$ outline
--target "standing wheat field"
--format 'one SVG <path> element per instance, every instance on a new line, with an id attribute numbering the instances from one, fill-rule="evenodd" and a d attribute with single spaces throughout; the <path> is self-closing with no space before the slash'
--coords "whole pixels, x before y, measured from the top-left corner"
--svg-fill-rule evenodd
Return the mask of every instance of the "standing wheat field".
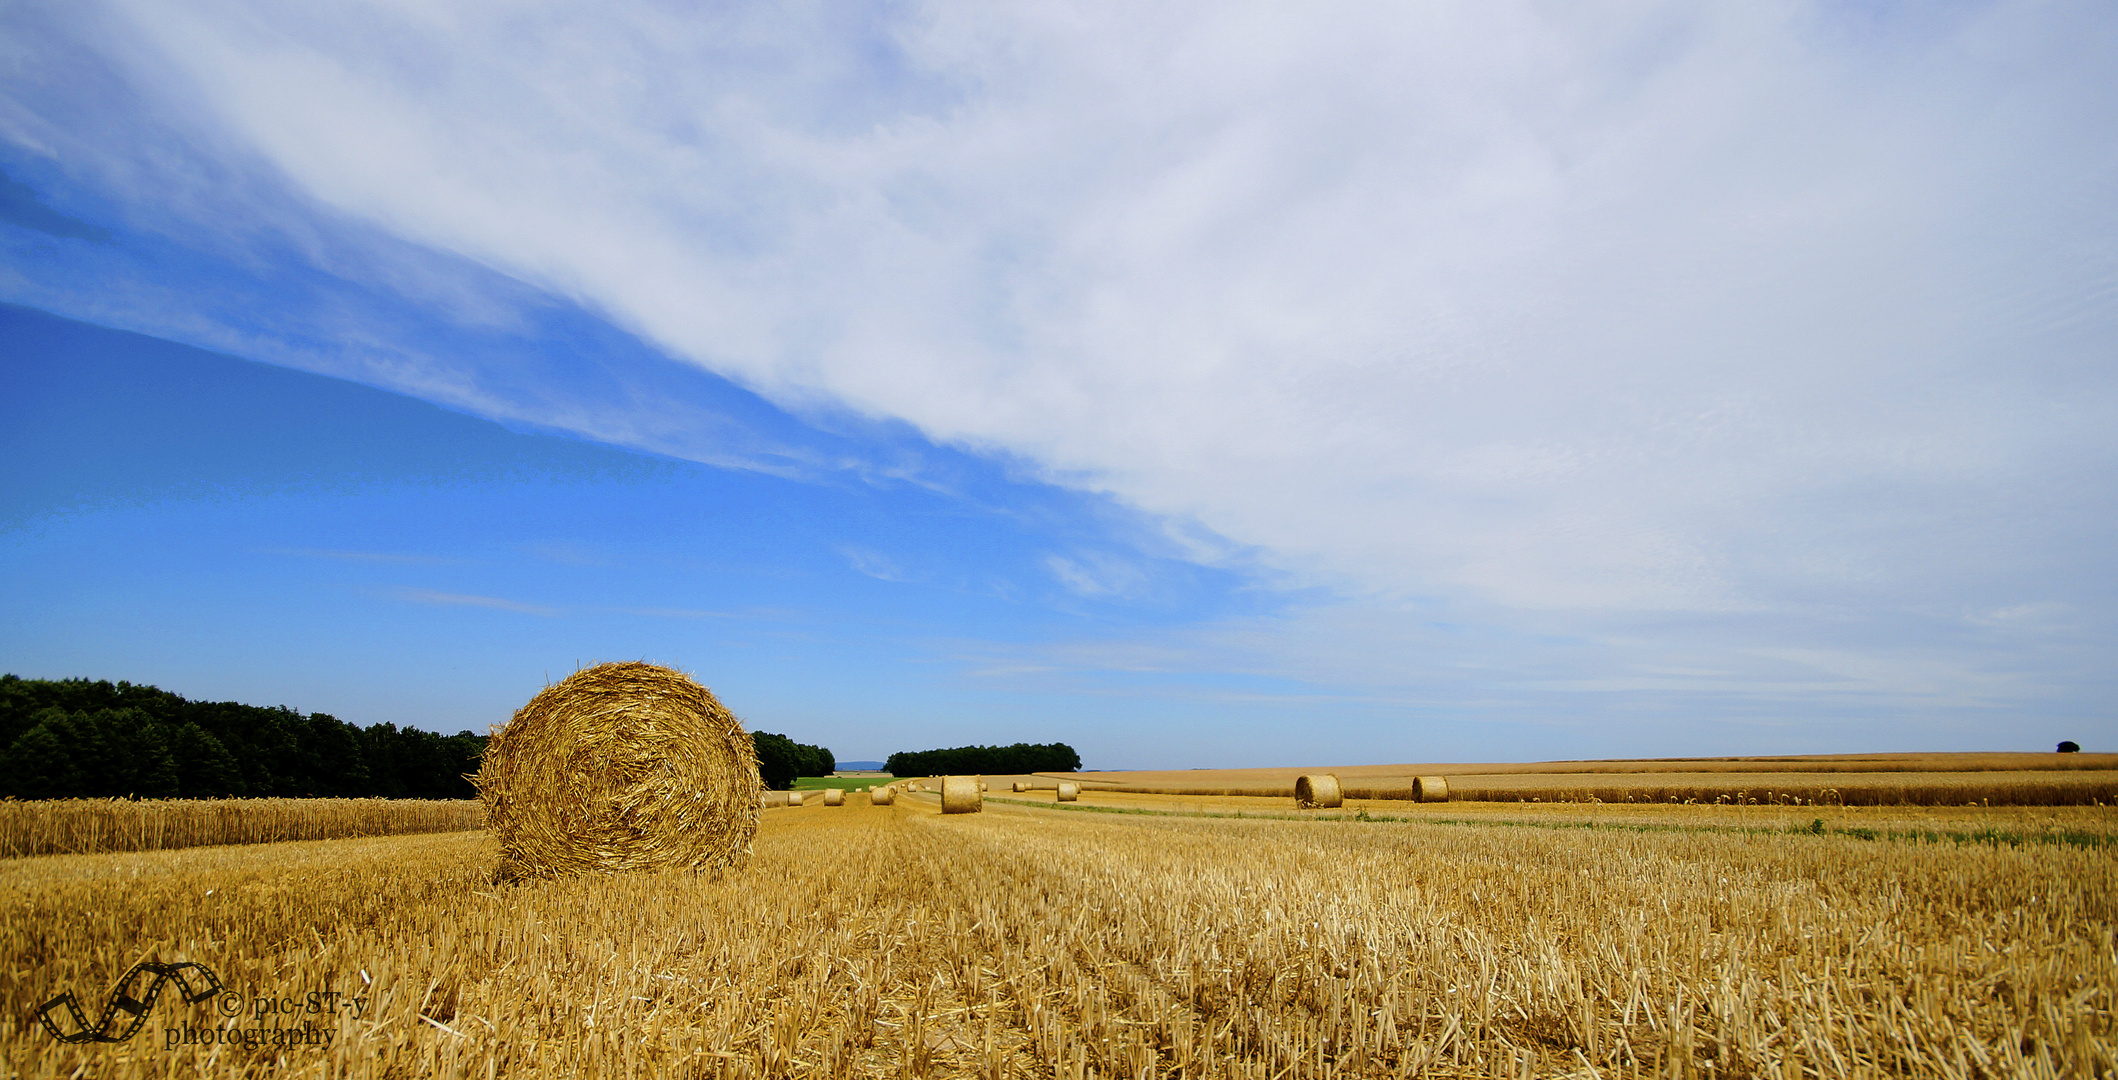
<path id="1" fill-rule="evenodd" d="M 486 811 L 476 801 L 326 798 L 190 799 L 186 800 L 75 799 L 26 801 L 0 800 L 0 857 L 166 850 L 190 847 L 476 830 L 485 827 Z"/>
<path id="2" fill-rule="evenodd" d="M 1524 822 L 1245 820 L 991 804 L 983 814 L 941 816 L 932 793 L 887 806 L 853 805 L 840 814 L 765 814 L 749 861 L 716 877 L 661 871 L 495 885 L 495 844 L 479 833 L 10 860 L 0 864 L 1 1043 L 10 1075 L 577 1076 L 958 1077 L 2074 1076 L 2114 1069 L 2118 877 L 2108 810 L 2050 810 L 2044 830 L 1939 842 L 1725 825 L 1757 820 L 1726 809 L 1662 808 L 1652 823 L 1612 825 L 1546 810 Z M 237 1014 L 165 997 L 135 1042 L 58 1045 L 32 1019 L 39 1005 L 66 989 L 97 1000 L 136 960 L 204 962 L 224 980 Z M 226 1031 L 312 1025 L 302 1046 L 185 1043 L 181 1025 Z M 256 1018 L 247 1010 L 314 991 L 361 997 L 361 1011 Z"/>

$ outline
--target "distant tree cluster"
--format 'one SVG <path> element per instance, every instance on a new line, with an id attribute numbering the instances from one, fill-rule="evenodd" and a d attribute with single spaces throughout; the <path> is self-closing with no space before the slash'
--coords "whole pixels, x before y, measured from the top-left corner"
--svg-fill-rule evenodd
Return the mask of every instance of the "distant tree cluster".
<path id="1" fill-rule="evenodd" d="M 789 789 L 798 776 L 827 776 L 836 770 L 835 757 L 829 749 L 797 743 L 784 736 L 760 731 L 752 733 L 758 759 L 760 778 L 766 788 L 780 790 Z"/>
<path id="2" fill-rule="evenodd" d="M 24 799 L 83 797 L 198 798 L 234 796 L 465 799 L 477 796 L 464 774 L 475 772 L 487 738 L 466 731 L 449 737 L 387 723 L 363 729 L 325 714 L 224 702 L 192 702 L 156 687 L 82 679 L 28 680 L 0 674 L 0 795 Z"/>
<path id="3" fill-rule="evenodd" d="M 899 777 L 980 774 L 1009 774 L 1056 771 L 1071 772 L 1081 770 L 1081 759 L 1077 752 L 1065 743 L 1037 744 L 1018 743 L 1008 746 L 970 746 L 914 752 L 894 752 L 885 763 L 885 771 Z"/>

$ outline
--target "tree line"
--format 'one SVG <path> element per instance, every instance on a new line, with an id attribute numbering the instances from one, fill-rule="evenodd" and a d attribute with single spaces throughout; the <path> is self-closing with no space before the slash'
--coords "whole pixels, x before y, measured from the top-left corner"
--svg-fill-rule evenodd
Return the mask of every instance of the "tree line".
<path id="1" fill-rule="evenodd" d="M 478 797 L 466 774 L 476 774 L 488 736 L 467 731 L 447 736 L 387 723 L 361 728 L 327 714 L 225 702 L 195 702 L 152 686 L 85 680 L 30 680 L 0 674 L 0 797 L 31 799 L 98 797 L 179 798 L 258 797 L 370 797 L 427 799 L 469 799 Z M 822 776 L 835 771 L 833 752 L 771 733 L 754 732 L 760 776 L 768 788 L 786 789 L 797 776 Z"/>
<path id="2" fill-rule="evenodd" d="M 827 776 L 836 770 L 835 757 L 831 751 L 822 747 L 798 743 L 784 736 L 760 731 L 751 733 L 757 754 L 760 779 L 765 787 L 778 790 L 790 789 L 794 780 L 801 776 Z"/>
<path id="3" fill-rule="evenodd" d="M 1011 774 L 1041 772 L 1075 772 L 1081 769 L 1081 758 L 1073 748 L 1063 743 L 1039 744 L 1018 743 L 1007 746 L 972 746 L 912 752 L 902 751 L 892 754 L 885 763 L 885 771 L 899 777 L 986 774 Z"/>
<path id="4" fill-rule="evenodd" d="M 361 728 L 326 714 L 225 702 L 195 702 L 152 686 L 81 679 L 30 680 L 0 674 L 0 795 L 24 799 L 87 797 L 189 798 L 330 796 L 430 799 L 473 799 L 476 793 L 463 774 L 476 772 L 487 737 L 467 731 L 446 736 L 388 723 Z"/>

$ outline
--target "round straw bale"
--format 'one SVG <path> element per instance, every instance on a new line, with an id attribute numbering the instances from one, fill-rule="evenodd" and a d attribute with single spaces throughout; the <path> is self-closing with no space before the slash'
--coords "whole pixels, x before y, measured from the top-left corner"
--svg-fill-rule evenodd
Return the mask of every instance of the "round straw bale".
<path id="1" fill-rule="evenodd" d="M 500 874 L 512 879 L 657 868 L 707 869 L 728 866 L 749 853 L 758 822 L 761 788 L 752 737 L 710 691 L 682 673 L 656 665 L 633 662 L 591 666 L 543 689 L 490 737 L 474 781 L 500 849 Z"/>
<path id="2" fill-rule="evenodd" d="M 890 805 L 894 803 L 895 791 L 893 787 L 886 786 L 870 790 L 870 805 Z"/>
<path id="3" fill-rule="evenodd" d="M 789 792 L 768 790 L 761 794 L 761 805 L 767 808 L 784 807 L 789 805 Z"/>
<path id="4" fill-rule="evenodd" d="M 980 779 L 977 783 L 977 790 L 982 793 L 988 791 L 989 787 L 986 781 Z"/>
<path id="5" fill-rule="evenodd" d="M 1030 790 L 1030 783 L 1018 780 L 1013 782 L 1012 787 L 1012 791 L 1018 793 L 1024 792 Z"/>
<path id="6" fill-rule="evenodd" d="M 788 793 L 789 805 L 797 807 L 804 805 L 806 793 L 799 791 L 791 791 Z"/>
<path id="7" fill-rule="evenodd" d="M 824 790 L 824 806 L 843 806 L 845 793 L 843 789 L 835 788 L 829 788 Z"/>
<path id="8" fill-rule="evenodd" d="M 1414 778 L 1413 789 L 1413 802 L 1449 802 L 1450 794 L 1446 778 L 1437 776 L 1424 776 Z"/>
<path id="9" fill-rule="evenodd" d="M 1061 802 L 1078 801 L 1079 789 L 1079 784 L 1069 781 L 1063 781 L 1058 784 L 1056 791 L 1056 801 Z"/>
<path id="10" fill-rule="evenodd" d="M 982 786 L 975 778 L 952 776 L 943 779 L 941 790 L 942 810 L 943 814 L 974 813 L 982 810 Z"/>
<path id="11" fill-rule="evenodd" d="M 1295 797 L 1299 808 L 1336 808 L 1343 806 L 1343 794 L 1338 778 L 1333 774 L 1300 775 L 1295 784 Z"/>

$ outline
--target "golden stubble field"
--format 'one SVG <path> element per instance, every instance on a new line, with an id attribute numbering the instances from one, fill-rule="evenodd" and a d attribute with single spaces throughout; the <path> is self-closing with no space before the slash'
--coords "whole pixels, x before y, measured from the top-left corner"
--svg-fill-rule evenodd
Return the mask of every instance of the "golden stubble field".
<path id="1" fill-rule="evenodd" d="M 1532 763 L 1441 763 L 1280 768 L 1042 774 L 1047 785 L 1060 775 L 1094 788 L 1160 794 L 1291 797 L 1296 777 L 1305 773 L 1334 773 L 1350 796 L 1380 799 L 1409 798 L 1415 776 L 1445 777 L 1455 800 L 1522 802 L 1686 803 L 1771 803 L 1801 805 L 2110 805 L 2118 802 L 2118 753 L 1913 753 L 1744 758 L 1559 761 Z"/>
<path id="2" fill-rule="evenodd" d="M 984 814 L 940 817 L 933 799 L 768 811 L 749 862 L 716 880 L 657 873 L 496 886 L 491 841 L 475 832 L 0 861 L 3 1061 L 10 1076 L 133 1076 L 1052 1076 L 2082 1076 L 2118 1070 L 2111 1011 L 2118 986 L 2110 809 L 1850 811 L 1819 836 L 1775 808 L 1510 807 L 1511 815 L 1444 805 L 1406 822 L 1163 816 L 1188 800 L 1136 795 L 1079 811 L 1010 803 L 998 790 Z M 167 991 L 134 1041 L 118 1045 L 58 1045 L 35 1024 L 36 1007 L 65 989 L 97 1008 L 117 976 L 144 958 L 207 963 L 226 983 L 225 997 L 189 1006 Z M 321 1045 L 228 1045 L 224 1033 L 277 1028 Z M 1918 830 L 1985 837 L 1968 842 L 1889 839 Z"/>

